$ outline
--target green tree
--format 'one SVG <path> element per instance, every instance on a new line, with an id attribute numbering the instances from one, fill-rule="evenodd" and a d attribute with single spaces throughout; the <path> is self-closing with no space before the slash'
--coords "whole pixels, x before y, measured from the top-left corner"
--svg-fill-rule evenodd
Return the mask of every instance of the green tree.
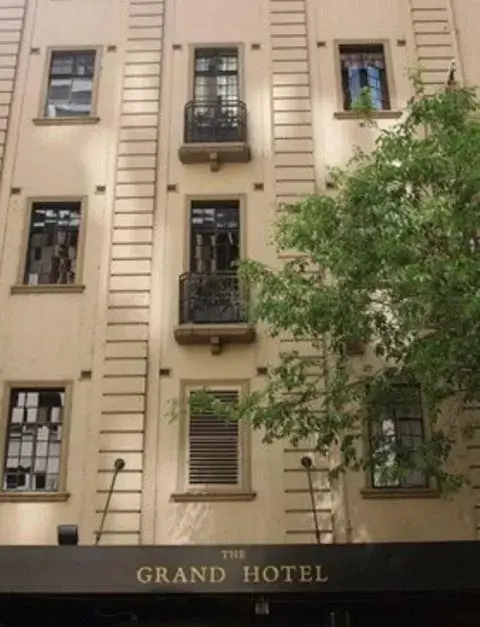
<path id="1" fill-rule="evenodd" d="M 461 88 L 426 96 L 419 90 L 407 107 L 401 123 L 384 131 L 378 128 L 374 151 L 367 153 L 357 148 L 347 167 L 333 171 L 336 192 L 313 196 L 282 210 L 273 236 L 279 251 L 295 251 L 299 254 L 276 269 L 255 261 L 244 262 L 239 271 L 252 288 L 254 320 L 264 323 L 271 336 L 311 342 L 316 354 L 308 360 L 295 351 L 283 352 L 271 367 L 263 388 L 240 400 L 237 406 L 228 408 L 215 402 L 206 391 L 195 395 L 190 402 L 197 408 L 209 409 L 234 419 L 246 420 L 263 432 L 266 443 L 283 437 L 295 444 L 305 437 L 312 438 L 319 453 L 337 452 L 333 475 L 348 469 L 378 468 L 388 478 L 398 478 L 415 469 L 436 478 L 444 490 L 457 487 L 465 480 L 452 464 L 454 443 L 459 434 L 468 435 L 468 427 L 461 419 L 461 406 L 480 391 L 480 103 L 474 90 Z M 363 446 L 363 434 L 379 417 L 401 381 L 420 384 L 428 420 L 428 438 L 415 450 L 380 433 L 375 446 Z M 351 357 L 352 347 L 365 346 L 364 355 Z M 373 124 L 365 104 L 365 126 Z"/>

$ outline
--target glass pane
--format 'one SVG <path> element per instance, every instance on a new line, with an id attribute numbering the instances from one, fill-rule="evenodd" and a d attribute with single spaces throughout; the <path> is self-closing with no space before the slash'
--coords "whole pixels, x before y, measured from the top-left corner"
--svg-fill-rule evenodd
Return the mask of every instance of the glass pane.
<path id="1" fill-rule="evenodd" d="M 60 404 L 60 395 L 57 390 L 53 391 L 54 390 L 43 390 L 39 395 L 38 403 L 40 407 L 44 407 L 50 409 L 53 407 L 58 407 Z"/>
<path id="2" fill-rule="evenodd" d="M 58 475 L 54 474 L 55 475 L 47 475 L 46 478 L 46 488 L 44 488 L 48 491 L 56 491 L 59 489 L 58 486 Z"/>
<path id="3" fill-rule="evenodd" d="M 219 69 L 220 72 L 238 72 L 238 59 L 236 55 L 225 55 L 220 58 Z"/>
<path id="4" fill-rule="evenodd" d="M 424 432 L 423 427 L 423 417 L 420 386 L 403 384 L 394 386 L 389 392 L 387 397 L 381 406 L 386 417 L 375 430 L 376 423 L 373 423 L 372 443 L 378 453 L 383 456 L 380 460 L 385 461 L 384 468 L 395 469 L 395 463 L 406 463 L 410 464 L 416 461 L 412 453 L 420 449 L 423 443 Z M 425 487 L 427 483 L 424 473 L 415 469 L 402 476 L 400 480 L 401 487 Z M 374 486 L 379 487 L 385 487 L 379 468 L 373 474 Z M 391 454 L 388 453 L 388 438 L 391 443 Z M 398 482 L 391 484 L 399 486 Z"/>
<path id="5" fill-rule="evenodd" d="M 391 438 L 395 436 L 395 424 L 393 420 L 391 419 L 384 419 L 381 424 L 381 429 L 383 436 L 390 437 L 392 437 Z"/>
<path id="6" fill-rule="evenodd" d="M 37 454 L 39 454 L 38 452 L 40 443 L 47 441 L 49 437 L 49 430 L 48 426 L 44 425 L 44 426 L 39 427 L 37 431 Z"/>
<path id="7" fill-rule="evenodd" d="M 60 413 L 63 405 L 63 391 L 58 389 L 32 390 L 27 389 L 21 390 L 11 390 L 10 399 L 9 418 L 6 437 L 6 458 L 4 464 L 4 473 L 3 490 L 34 490 L 57 489 L 61 443 L 58 438 L 57 427 L 52 434 L 48 425 L 48 419 L 51 411 L 55 410 Z M 23 414 L 25 405 L 27 408 L 25 413 L 26 421 L 19 421 L 19 411 Z M 48 468 L 50 483 L 45 472 Z"/>
<path id="8" fill-rule="evenodd" d="M 50 412 L 50 421 L 53 423 L 57 423 L 61 421 L 61 411 L 60 407 L 53 407 Z"/>
<path id="9" fill-rule="evenodd" d="M 95 52 L 73 53 L 66 53 L 60 52 L 53 55 L 44 113 L 48 117 L 76 116 L 81 115 L 91 115 L 91 106 L 95 60 Z"/>
<path id="10" fill-rule="evenodd" d="M 60 446 L 58 443 L 50 442 L 49 450 L 49 454 L 51 458 L 50 462 L 51 460 L 53 463 L 53 460 L 59 457 L 60 453 Z M 48 468 L 51 468 L 50 464 Z"/>
<path id="11" fill-rule="evenodd" d="M 36 408 L 38 406 L 38 402 L 39 398 L 38 392 L 29 392 L 25 394 L 25 406 L 30 407 Z"/>
<path id="12" fill-rule="evenodd" d="M 47 469 L 50 475 L 51 474 L 58 473 L 59 469 L 59 459 L 57 458 L 52 458 L 52 457 L 48 460 L 47 465 Z"/>
<path id="13" fill-rule="evenodd" d="M 74 283 L 76 278 L 76 263 L 80 214 L 80 203 L 35 203 L 33 208 L 25 276 L 25 283 L 30 285 L 43 284 L 67 284 Z M 41 402 L 42 406 L 51 406 L 49 400 Z M 59 402 L 57 398 L 52 406 L 58 406 Z"/>
<path id="14" fill-rule="evenodd" d="M 11 440 L 8 443 L 7 449 L 7 453 L 8 457 L 17 459 L 16 458 L 19 456 L 20 452 L 20 442 L 17 440 Z"/>
<path id="15" fill-rule="evenodd" d="M 76 56 L 75 63 L 75 75 L 85 77 L 93 77 L 94 73 L 95 61 L 95 51 L 90 53 L 86 53 Z"/>
<path id="16" fill-rule="evenodd" d="M 195 64 L 194 100 L 208 100 L 215 101 L 219 99 L 234 99 L 238 98 L 238 55 L 236 50 L 228 50 L 230 51 L 210 49 L 212 50 L 197 50 Z"/>
<path id="17" fill-rule="evenodd" d="M 37 421 L 38 409 L 35 407 L 29 407 L 26 411 L 26 422 L 29 423 L 34 423 Z"/>
<path id="18" fill-rule="evenodd" d="M 405 478 L 403 484 L 406 487 L 427 487 L 428 483 L 424 474 L 419 470 L 412 470 Z"/>
<path id="19" fill-rule="evenodd" d="M 197 56 L 196 61 L 195 69 L 196 73 L 203 73 L 208 72 L 209 68 L 209 57 L 201 56 Z"/>
<path id="20" fill-rule="evenodd" d="M 421 417 L 421 415 L 419 419 L 414 421 L 410 421 L 410 431 L 412 435 L 417 437 L 419 438 L 423 438 L 423 421 Z"/>
<path id="21" fill-rule="evenodd" d="M 46 467 L 47 461 L 45 456 L 40 457 L 37 451 L 37 456 L 35 460 L 34 471 L 37 472 L 46 472 Z"/>
<path id="22" fill-rule="evenodd" d="M 376 467 L 373 472 L 373 487 L 378 488 L 394 487 L 398 487 L 400 484 L 398 479 L 394 479 L 388 475 L 388 469 L 393 468 L 394 464 L 394 459 L 392 459 L 391 463 L 387 468 L 381 467 Z"/>
<path id="23" fill-rule="evenodd" d="M 23 422 L 24 415 L 24 411 L 23 408 L 17 407 L 13 409 L 11 416 L 11 421 L 16 423 L 20 423 Z"/>
<path id="24" fill-rule="evenodd" d="M 396 462 L 395 444 L 396 446 L 396 431 L 394 419 L 389 418 L 385 418 L 371 425 L 373 432 L 371 442 L 375 461 L 372 475 L 373 487 L 394 487 L 398 485 L 398 480 L 393 478 L 393 472 Z"/>
<path id="25" fill-rule="evenodd" d="M 46 477 L 45 473 L 41 472 L 42 473 L 35 473 L 32 477 L 32 489 L 37 490 L 41 490 L 41 491 L 45 490 L 46 486 Z"/>
<path id="26" fill-rule="evenodd" d="M 48 94 L 48 101 L 53 103 L 57 101 L 68 101 L 71 87 L 72 83 L 72 79 L 60 79 L 56 78 L 51 80 L 49 87 Z"/>
<path id="27" fill-rule="evenodd" d="M 74 57 L 73 53 L 59 52 L 53 52 L 52 57 L 50 74 L 51 76 L 58 75 L 66 75 L 70 76 L 73 74 L 74 64 Z"/>
<path id="28" fill-rule="evenodd" d="M 366 87 L 370 89 L 372 104 L 375 109 L 389 109 L 388 90 L 386 82 L 385 65 L 383 47 L 378 45 L 371 46 L 357 45 L 340 46 L 340 60 L 341 64 L 344 107 L 349 110 L 361 94 L 361 89 Z"/>
<path id="29" fill-rule="evenodd" d="M 90 105 L 92 97 L 92 90 L 93 86 L 92 79 L 78 79 L 78 78 L 73 81 L 72 85 L 71 96 L 71 102 L 80 105 Z"/>

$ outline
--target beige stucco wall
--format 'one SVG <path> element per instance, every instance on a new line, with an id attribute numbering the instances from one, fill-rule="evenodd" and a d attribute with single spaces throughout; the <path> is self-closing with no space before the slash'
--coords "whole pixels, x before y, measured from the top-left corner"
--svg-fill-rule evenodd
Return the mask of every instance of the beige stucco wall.
<path id="1" fill-rule="evenodd" d="M 281 443 L 264 447 L 259 434 L 252 434 L 249 452 L 254 500 L 233 502 L 172 502 L 171 494 L 180 491 L 178 479 L 182 455 L 181 424 L 166 417 L 169 399 L 178 397 L 184 381 L 248 381 L 251 389 L 263 383 L 256 370 L 274 359 L 278 346 L 261 332 L 255 344 L 242 347 L 230 345 L 217 357 L 206 347 L 179 347 L 172 336 L 178 312 L 178 276 L 186 270 L 187 200 L 193 197 L 237 196 L 242 200 L 243 256 L 276 262 L 267 242 L 277 203 L 324 187 L 326 167 L 345 162 L 354 144 L 371 146 L 375 135 L 350 119 L 334 119 L 340 107 L 335 49 L 336 41 L 383 40 L 387 43 L 393 109 L 400 111 L 410 93 L 405 67 L 426 62 L 432 88 L 443 83 L 451 56 L 460 49 L 459 65 L 470 81 L 477 81 L 473 50 L 477 39 L 468 12 L 474 10 L 475 0 L 449 0 L 243 0 L 143 0 L 32 0 L 25 15 L 0 192 L 0 229 L 4 234 L 0 263 L 0 377 L 1 381 L 72 380 L 73 400 L 68 437 L 67 500 L 58 503 L 0 501 L 0 543 L 55 543 L 56 524 L 79 523 L 82 543 L 92 543 L 111 480 L 113 460 L 122 456 L 128 465 L 117 482 L 102 544 L 181 543 L 314 542 L 313 525 L 306 477 L 299 462 L 302 454 Z M 329 487 L 326 461 L 317 459 L 314 481 L 323 541 L 441 540 L 476 537 L 474 490 L 466 490 L 452 499 L 364 499 L 360 493 L 365 478 L 356 474 Z M 225 166 L 216 174 L 206 165 L 184 166 L 177 157 L 183 134 L 183 107 L 189 95 L 192 46 L 202 44 L 240 45 L 243 74 L 242 99 L 247 103 L 252 162 Z M 10 294 L 10 288 L 18 279 L 28 198 L 65 195 L 86 197 L 87 205 L 82 294 Z M 37 126 L 31 121 L 38 115 L 48 47 L 97 46 L 102 50 L 97 125 Z M 475 454 L 460 450 L 464 465 L 475 483 Z M 143 150 L 150 154 L 139 175 L 136 167 Z M 395 123 L 395 118 L 380 120 L 381 127 Z M 9 0 L 9 6 L 24 6 L 23 0 Z"/>
<path id="2" fill-rule="evenodd" d="M 105 51 L 108 45 L 121 43 L 124 36 L 124 12 L 108 0 L 53 2 L 43 0 L 28 2 L 16 81 L 14 99 L 1 187 L 1 223 L 3 239 L 0 273 L 0 298 L 2 302 L 2 321 L 0 333 L 1 382 L 66 380 L 73 382 L 73 403 L 68 432 L 68 501 L 57 503 L 1 503 L 0 542 L 5 543 L 54 543 L 56 539 L 56 524 L 73 520 L 81 522 L 85 505 L 93 500 L 92 487 L 84 482 L 89 465 L 96 465 L 98 426 L 95 417 L 95 394 L 99 394 L 98 379 L 80 380 L 80 371 L 95 371 L 97 345 L 102 343 L 102 321 L 105 317 L 103 293 L 107 259 L 104 246 L 108 238 L 113 181 L 112 158 L 116 152 L 122 49 L 112 53 Z M 82 281 L 86 287 L 83 294 L 10 294 L 11 286 L 19 282 L 19 271 L 24 244 L 28 199 L 47 196 L 80 196 L 86 199 L 85 243 Z M 33 121 L 39 114 L 48 47 L 99 46 L 102 62 L 98 107 L 99 123 L 91 126 L 36 126 Z M 95 194 L 96 185 L 106 185 L 106 194 Z M 11 194 L 11 187 L 18 188 L 17 193 Z"/>

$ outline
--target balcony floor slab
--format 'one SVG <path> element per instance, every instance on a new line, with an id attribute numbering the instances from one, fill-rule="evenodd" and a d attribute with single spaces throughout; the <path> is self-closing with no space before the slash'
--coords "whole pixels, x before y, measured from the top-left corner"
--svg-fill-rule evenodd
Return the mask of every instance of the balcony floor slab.
<path id="1" fill-rule="evenodd" d="M 222 345 L 227 343 L 240 344 L 249 344 L 255 341 L 256 333 L 254 325 L 246 323 L 226 324 L 186 324 L 178 325 L 174 330 L 174 335 L 176 342 L 180 345 L 210 345 L 213 353 L 220 353 Z"/>

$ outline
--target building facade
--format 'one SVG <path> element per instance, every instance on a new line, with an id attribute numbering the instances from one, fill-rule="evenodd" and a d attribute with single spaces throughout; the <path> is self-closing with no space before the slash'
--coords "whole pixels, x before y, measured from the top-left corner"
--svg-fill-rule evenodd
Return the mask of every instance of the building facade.
<path id="1" fill-rule="evenodd" d="M 0 545 L 54 545 L 57 525 L 72 523 L 80 528 L 80 544 L 92 545 L 100 528 L 118 457 L 126 463 L 116 478 L 100 545 L 308 544 L 317 541 L 308 482 L 301 458 L 310 453 L 308 443 L 297 451 L 284 442 L 263 446 L 260 434 L 201 415 L 169 419 L 170 403 L 207 384 L 225 401 L 260 385 L 280 346 L 260 328 L 252 328 L 245 316 L 244 298 L 235 273 L 235 260 L 248 257 L 277 264 L 276 253 L 268 243 L 278 205 L 329 187 L 328 167 L 345 163 L 354 145 L 371 146 L 375 131 L 361 128 L 350 104 L 361 85 L 371 85 L 380 128 L 395 123 L 412 92 L 406 69 L 422 64 L 427 90 L 442 88 L 453 58 L 459 81 L 480 84 L 476 51 L 480 4 L 474 0 L 114 0 L 0 0 L 0 316 L 1 440 Z M 379 489 L 362 475 L 350 475 L 333 486 L 328 480 L 328 462 L 311 456 L 313 489 L 321 543 L 476 540 L 480 526 L 480 449 L 459 443 L 458 462 L 471 479 L 471 486 L 450 500 L 416 484 Z"/>

